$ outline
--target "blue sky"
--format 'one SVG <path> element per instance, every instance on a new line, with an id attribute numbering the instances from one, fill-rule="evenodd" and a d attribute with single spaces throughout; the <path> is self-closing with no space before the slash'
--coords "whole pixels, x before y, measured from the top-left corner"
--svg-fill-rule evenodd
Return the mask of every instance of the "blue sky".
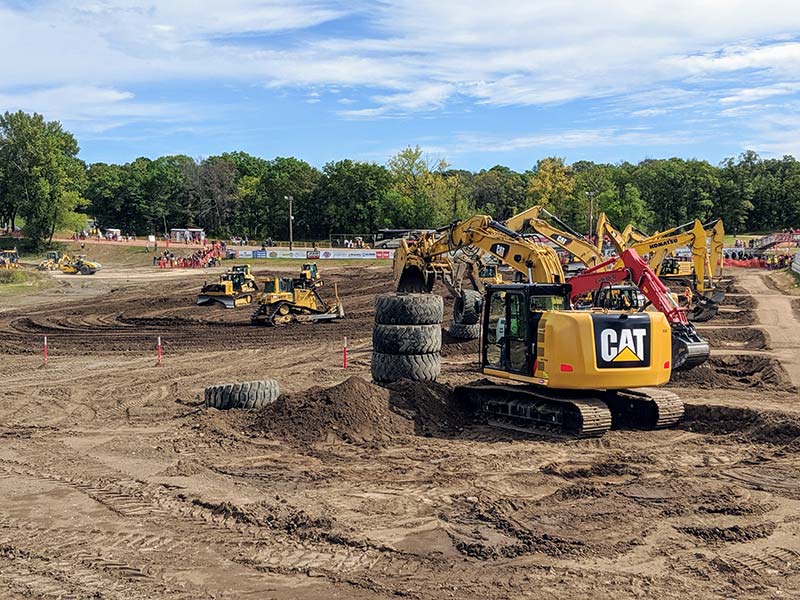
<path id="1" fill-rule="evenodd" d="M 138 157 L 178 153 L 199 157 L 240 149 L 265 158 L 294 155 L 319 166 L 342 157 L 381 162 L 407 145 L 418 145 L 456 167 L 477 170 L 501 163 L 522 171 L 547 155 L 607 162 L 675 156 L 705 158 L 713 163 L 751 148 L 766 156 L 800 155 L 800 3 L 770 0 L 614 2 L 548 0 L 476 2 L 467 0 L 270 0 L 132 2 L 125 0 L 0 1 L 0 110 L 39 111 L 77 135 L 85 161 L 125 162 Z"/>

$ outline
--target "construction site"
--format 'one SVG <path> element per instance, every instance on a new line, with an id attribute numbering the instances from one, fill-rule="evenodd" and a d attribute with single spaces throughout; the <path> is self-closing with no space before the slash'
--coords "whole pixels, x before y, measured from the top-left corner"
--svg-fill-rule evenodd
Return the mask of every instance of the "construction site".
<path id="1" fill-rule="evenodd" d="M 199 271 L 155 268 L 147 254 L 87 243 L 84 259 L 43 256 L 37 275 L 44 283 L 27 293 L 4 295 L 0 307 L 0 596 L 10 598 L 247 598 L 304 599 L 453 598 L 791 598 L 800 594 L 800 457 L 800 351 L 800 299 L 796 277 L 789 268 L 769 270 L 724 265 L 722 222 L 693 222 L 650 237 L 599 222 L 595 241 L 584 238 L 538 206 L 502 223 L 480 216 L 400 242 L 392 260 L 240 261 Z M 18 269 L 37 270 L 22 256 Z"/>

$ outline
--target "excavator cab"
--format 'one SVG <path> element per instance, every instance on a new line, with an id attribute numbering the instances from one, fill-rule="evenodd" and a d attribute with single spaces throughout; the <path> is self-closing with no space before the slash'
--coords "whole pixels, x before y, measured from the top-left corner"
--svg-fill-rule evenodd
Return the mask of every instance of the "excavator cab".
<path id="1" fill-rule="evenodd" d="M 487 297 L 484 339 L 482 354 L 482 364 L 488 368 L 500 370 L 507 373 L 528 376 L 533 374 L 536 355 L 536 345 L 538 325 L 543 314 L 550 310 L 562 310 L 569 305 L 567 286 L 546 284 L 518 284 L 520 285 L 490 286 Z"/>

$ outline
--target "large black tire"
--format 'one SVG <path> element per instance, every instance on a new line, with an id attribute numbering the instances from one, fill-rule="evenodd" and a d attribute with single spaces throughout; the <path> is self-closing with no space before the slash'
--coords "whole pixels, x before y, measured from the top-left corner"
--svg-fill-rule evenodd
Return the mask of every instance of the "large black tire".
<path id="1" fill-rule="evenodd" d="M 373 352 L 371 364 L 372 379 L 377 382 L 391 382 L 406 379 L 422 381 L 435 381 L 441 372 L 440 353 L 408 355 L 398 355 Z"/>
<path id="2" fill-rule="evenodd" d="M 455 322 L 467 325 L 472 325 L 478 323 L 480 319 L 483 297 L 480 292 L 473 290 L 462 290 L 461 295 L 455 299 L 454 308 L 454 318 Z"/>
<path id="3" fill-rule="evenodd" d="M 481 323 L 471 324 L 458 323 L 454 322 L 448 327 L 448 334 L 453 338 L 467 340 L 475 339 L 479 337 L 481 332 Z"/>
<path id="4" fill-rule="evenodd" d="M 205 406 L 222 410 L 241 408 L 242 409 L 257 409 L 273 402 L 278 398 L 280 391 L 278 381 L 270 380 L 253 381 L 234 384 L 227 384 L 205 387 Z"/>
<path id="5" fill-rule="evenodd" d="M 381 295 L 376 297 L 375 306 L 375 322 L 379 324 L 400 325 L 419 325 L 440 324 L 443 318 L 443 297 L 433 294 L 403 294 L 399 295 Z"/>
<path id="6" fill-rule="evenodd" d="M 414 354 L 426 354 L 435 353 L 441 350 L 442 339 L 441 328 L 439 324 L 421 325 L 395 325 L 375 324 L 373 331 L 373 351 L 387 354 L 399 354 L 403 355 Z"/>
<path id="7" fill-rule="evenodd" d="M 80 267 L 80 273 L 83 275 L 87 275 L 91 274 L 91 270 L 88 266 L 84 265 Z"/>

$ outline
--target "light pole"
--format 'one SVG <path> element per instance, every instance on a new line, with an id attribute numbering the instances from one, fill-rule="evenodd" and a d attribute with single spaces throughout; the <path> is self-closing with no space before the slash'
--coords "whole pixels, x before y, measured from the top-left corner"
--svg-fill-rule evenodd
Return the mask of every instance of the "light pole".
<path id="1" fill-rule="evenodd" d="M 294 250 L 293 249 L 293 216 L 292 212 L 293 202 L 293 196 L 289 195 L 284 197 L 286 201 L 287 199 L 289 203 L 289 237 L 290 251 Z"/>

